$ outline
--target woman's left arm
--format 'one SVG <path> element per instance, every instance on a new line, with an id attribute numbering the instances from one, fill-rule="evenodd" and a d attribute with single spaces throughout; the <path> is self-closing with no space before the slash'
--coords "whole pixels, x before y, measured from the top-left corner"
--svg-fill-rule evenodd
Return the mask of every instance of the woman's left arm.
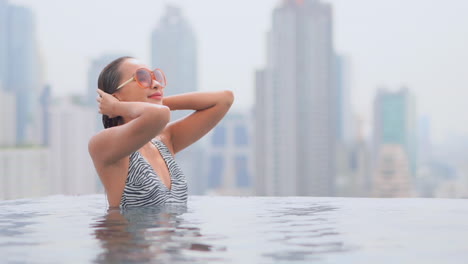
<path id="1" fill-rule="evenodd" d="M 167 125 L 164 134 L 168 135 L 172 144 L 172 150 L 174 154 L 182 150 L 195 142 L 211 130 L 225 115 L 233 103 L 234 97 L 233 93 L 227 90 L 226 91 L 208 92 L 195 92 L 166 97 L 163 101 L 163 104 L 167 106 L 172 110 L 195 110 L 195 112 L 184 118 L 171 123 Z"/>

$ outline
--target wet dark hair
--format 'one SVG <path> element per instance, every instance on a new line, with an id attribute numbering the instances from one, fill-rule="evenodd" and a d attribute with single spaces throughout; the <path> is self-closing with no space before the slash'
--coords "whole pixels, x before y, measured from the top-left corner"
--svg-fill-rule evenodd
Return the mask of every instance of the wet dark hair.
<path id="1" fill-rule="evenodd" d="M 120 85 L 121 73 L 119 69 L 122 63 L 127 59 L 131 59 L 134 58 L 129 56 L 125 56 L 116 59 L 107 65 L 101 72 L 98 79 L 98 88 L 103 91 L 109 94 L 113 94 L 117 91 L 117 87 Z M 104 128 L 108 128 L 116 126 L 123 121 L 121 115 L 114 118 L 110 118 L 106 115 L 102 115 L 102 120 Z"/>

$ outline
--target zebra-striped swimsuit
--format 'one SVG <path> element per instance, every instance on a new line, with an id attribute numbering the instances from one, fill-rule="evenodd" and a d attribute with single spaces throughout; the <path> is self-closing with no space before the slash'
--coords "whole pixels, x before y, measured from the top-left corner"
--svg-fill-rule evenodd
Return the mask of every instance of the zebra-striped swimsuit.
<path id="1" fill-rule="evenodd" d="M 125 187 L 122 196 L 120 204 L 120 208 L 159 205 L 170 203 L 186 203 L 187 199 L 187 183 L 186 179 L 166 145 L 161 141 L 153 139 L 151 142 L 156 146 L 164 160 L 168 168 L 171 180 L 171 186 L 169 190 L 158 176 L 151 166 L 138 151 L 135 152 L 130 155 L 129 169 Z"/>

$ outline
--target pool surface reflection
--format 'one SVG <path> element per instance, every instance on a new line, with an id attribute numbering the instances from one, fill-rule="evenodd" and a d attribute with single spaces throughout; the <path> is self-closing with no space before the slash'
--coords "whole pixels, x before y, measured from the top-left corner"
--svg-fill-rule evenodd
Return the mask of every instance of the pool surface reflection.
<path id="1" fill-rule="evenodd" d="M 443 199 L 384 199 L 350 198 L 282 197 L 223 197 L 191 196 L 187 205 L 169 205 L 161 207 L 107 210 L 104 195 L 87 195 L 83 196 L 51 196 L 42 198 L 5 201 L 0 201 L 0 250 L 1 262 L 12 263 L 467 263 L 468 257 L 468 201 Z"/>

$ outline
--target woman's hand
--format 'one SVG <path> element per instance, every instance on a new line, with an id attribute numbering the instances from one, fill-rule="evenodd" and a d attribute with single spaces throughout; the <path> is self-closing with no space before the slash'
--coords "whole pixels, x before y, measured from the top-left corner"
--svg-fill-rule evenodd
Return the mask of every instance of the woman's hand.
<path id="1" fill-rule="evenodd" d="M 97 92 L 99 94 L 97 98 L 96 99 L 99 104 L 98 109 L 99 107 L 99 113 L 105 115 L 106 115 L 110 118 L 114 118 L 114 117 L 118 116 L 115 112 L 115 107 L 118 102 L 120 102 L 118 99 L 111 95 L 102 91 L 102 90 L 98 89 Z"/>

